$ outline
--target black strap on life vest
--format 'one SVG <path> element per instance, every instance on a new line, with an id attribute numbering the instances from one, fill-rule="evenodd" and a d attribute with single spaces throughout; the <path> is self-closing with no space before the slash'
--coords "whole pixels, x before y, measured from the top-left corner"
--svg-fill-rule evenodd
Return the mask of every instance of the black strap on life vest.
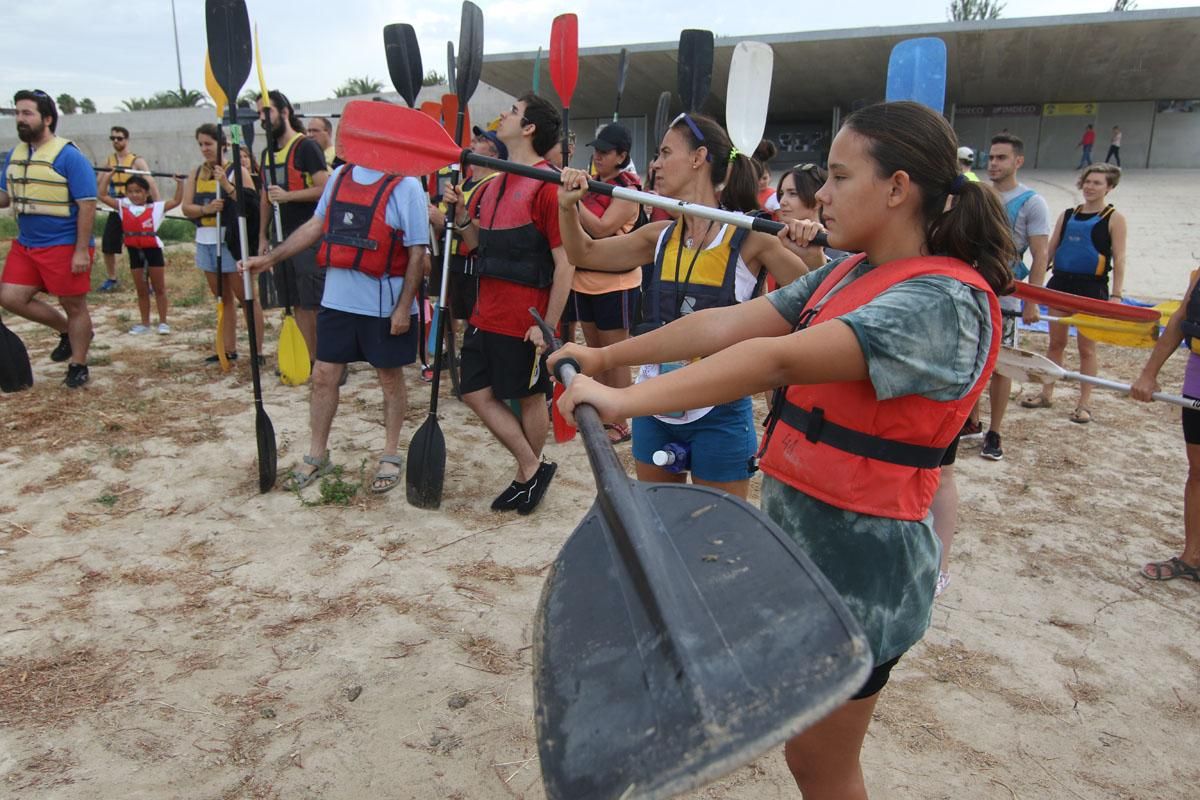
<path id="1" fill-rule="evenodd" d="M 819 442 L 851 454 L 912 468 L 931 469 L 939 467 L 945 452 L 945 448 L 916 445 L 875 436 L 841 426 L 826 419 L 822 408 L 806 410 L 783 399 L 778 418 L 793 428 L 803 433 L 813 443 Z"/>

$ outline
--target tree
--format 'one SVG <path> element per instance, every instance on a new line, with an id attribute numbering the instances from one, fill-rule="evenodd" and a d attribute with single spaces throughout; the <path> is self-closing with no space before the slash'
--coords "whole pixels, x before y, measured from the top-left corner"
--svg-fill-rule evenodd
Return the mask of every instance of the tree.
<path id="1" fill-rule="evenodd" d="M 135 111 L 156 109 L 187 108 L 198 106 L 207 100 L 206 96 L 199 91 L 181 89 L 160 91 L 148 98 L 133 98 L 123 101 L 122 105 L 126 111 Z"/>
<path id="2" fill-rule="evenodd" d="M 60 112 L 68 115 L 76 113 L 79 107 L 77 102 L 73 96 L 67 93 L 62 93 L 55 99 Z"/>
<path id="3" fill-rule="evenodd" d="M 382 83 L 367 76 L 360 78 L 349 78 L 340 86 L 334 90 L 335 97 L 346 97 L 373 94 L 382 91 L 383 87 Z"/>
<path id="4" fill-rule="evenodd" d="M 948 17 L 954 21 L 966 21 L 998 19 L 1005 7 L 1005 3 L 998 0 L 951 0 L 948 10 Z"/>
<path id="5" fill-rule="evenodd" d="M 1134 10 L 1137 4 L 1136 0 L 1115 0 L 1112 10 L 1114 12 L 1120 12 Z"/>
<path id="6" fill-rule="evenodd" d="M 430 70 L 424 77 L 422 81 L 422 86 L 434 86 L 446 82 L 446 77 L 440 74 L 435 70 Z"/>
<path id="7" fill-rule="evenodd" d="M 93 114 L 97 111 L 96 106 L 93 100 L 85 97 L 79 101 L 79 110 L 84 114 Z"/>

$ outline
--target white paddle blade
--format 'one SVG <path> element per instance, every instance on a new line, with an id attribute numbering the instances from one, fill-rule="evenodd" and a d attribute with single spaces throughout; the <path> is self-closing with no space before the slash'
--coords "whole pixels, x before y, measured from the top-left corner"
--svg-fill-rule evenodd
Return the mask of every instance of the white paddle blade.
<path id="1" fill-rule="evenodd" d="M 1065 378 L 1067 374 L 1063 369 L 1047 358 L 1029 351 L 1005 346 L 1001 348 L 996 362 L 995 371 L 1004 376 L 1021 382 L 1052 383 Z"/>
<path id="2" fill-rule="evenodd" d="M 733 143 L 743 154 L 751 156 L 761 140 L 766 125 L 773 69 L 773 49 L 768 45 L 760 42 L 745 41 L 737 43 L 731 59 L 726 97 L 726 127 Z"/>

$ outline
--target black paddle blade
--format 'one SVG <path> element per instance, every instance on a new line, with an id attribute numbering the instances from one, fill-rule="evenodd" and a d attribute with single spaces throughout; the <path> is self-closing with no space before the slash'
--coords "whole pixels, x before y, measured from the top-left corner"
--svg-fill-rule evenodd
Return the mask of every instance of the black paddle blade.
<path id="1" fill-rule="evenodd" d="M 252 41 L 249 20 L 244 0 L 205 0 L 206 28 L 209 57 L 214 76 L 231 104 L 235 102 L 250 72 L 252 61 Z"/>
<path id="2" fill-rule="evenodd" d="M 709 93 L 713 67 L 714 37 L 711 31 L 695 29 L 686 29 L 681 32 L 678 50 L 678 65 L 677 84 L 680 97 L 685 111 L 696 111 L 701 108 Z"/>
<path id="3" fill-rule="evenodd" d="M 473 95 L 480 80 L 483 58 L 483 44 L 484 26 L 482 12 L 478 6 L 468 0 L 464 1 L 462 8 L 458 54 L 458 65 L 456 79 L 454 85 L 460 108 L 465 108 Z"/>
<path id="4" fill-rule="evenodd" d="M 414 105 L 422 84 L 423 70 L 420 52 L 413 26 L 405 23 L 388 24 L 383 29 L 385 49 L 389 73 L 393 86 L 411 109 Z"/>
<path id="5" fill-rule="evenodd" d="M 865 637 L 828 582 L 788 536 L 758 510 L 729 495 L 693 485 L 634 483 L 634 491 L 646 496 L 679 559 L 664 591 L 677 591 L 697 611 L 698 625 L 671 633 L 685 642 L 693 660 L 679 667 L 644 602 L 598 501 L 563 547 L 544 586 L 534 629 L 534 674 L 539 753 L 548 798 L 664 798 L 700 786 L 748 762 L 824 717 L 863 686 L 872 662 Z"/>
<path id="6" fill-rule="evenodd" d="M 262 406 L 258 404 L 256 415 L 256 432 L 258 456 L 259 480 L 260 493 L 266 493 L 274 487 L 277 477 L 277 461 L 276 438 L 272 422 Z"/>
<path id="7" fill-rule="evenodd" d="M 410 440 L 406 470 L 406 494 L 408 503 L 416 508 L 433 509 L 440 507 L 443 492 L 446 458 L 445 440 L 436 416 L 431 413 Z"/>
<path id="8" fill-rule="evenodd" d="M 33 385 L 33 375 L 26 347 L 19 337 L 0 322 L 0 390 L 7 393 L 19 391 Z"/>
<path id="9" fill-rule="evenodd" d="M 667 90 L 660 94 L 657 104 L 654 127 L 655 141 L 655 151 L 657 151 L 670 123 L 669 114 L 671 94 Z"/>
<path id="10" fill-rule="evenodd" d="M 453 42 L 447 40 L 447 86 L 457 88 L 457 69 Z"/>

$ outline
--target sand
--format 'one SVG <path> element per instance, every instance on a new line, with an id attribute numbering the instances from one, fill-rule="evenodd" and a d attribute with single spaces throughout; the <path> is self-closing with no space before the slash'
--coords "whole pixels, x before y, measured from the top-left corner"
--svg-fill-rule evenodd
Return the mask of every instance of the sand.
<path id="1" fill-rule="evenodd" d="M 401 489 L 382 498 L 348 491 L 370 473 L 382 439 L 380 392 L 369 368 L 352 369 L 330 443 L 343 475 L 325 491 L 257 493 L 251 387 L 245 358 L 228 376 L 198 363 L 211 347 L 214 313 L 182 251 L 169 268 L 175 332 L 169 337 L 126 335 L 133 293 L 98 296 L 91 386 L 72 393 L 59 385 L 63 369 L 47 359 L 56 337 L 31 323 L 4 317 L 30 347 L 39 383 L 30 392 L 0 397 L 0 797 L 24 798 L 541 798 L 532 713 L 531 624 L 545 570 L 595 494 L 580 441 L 547 448 L 561 468 L 542 509 L 528 518 L 489 512 L 488 501 L 509 479 L 511 460 L 460 402 L 444 397 L 440 413 L 450 453 L 443 506 L 436 512 L 409 508 Z M 983 461 L 969 444 L 959 454 L 962 509 L 949 589 L 938 602 L 927 637 L 902 660 L 880 702 L 862 759 L 875 798 L 1186 798 L 1200 782 L 1195 752 L 1200 660 L 1196 639 L 1200 585 L 1147 582 L 1137 575 L 1142 562 L 1179 553 L 1185 460 L 1176 409 L 1096 393 L 1093 425 L 1070 424 L 1074 389 L 1064 387 L 1053 410 L 1010 409 L 1002 463 Z M 749 800 L 799 797 L 777 751 L 692 796 Z M 297 461 L 307 442 L 307 388 L 282 387 L 267 373 L 267 409 L 278 433 L 281 472 Z M 1104 375 L 1131 380 L 1148 351 L 1103 348 Z M 429 389 L 411 371 L 404 443 L 426 415 Z M 1178 388 L 1184 359 L 1177 356 L 1164 371 L 1163 386 Z"/>

